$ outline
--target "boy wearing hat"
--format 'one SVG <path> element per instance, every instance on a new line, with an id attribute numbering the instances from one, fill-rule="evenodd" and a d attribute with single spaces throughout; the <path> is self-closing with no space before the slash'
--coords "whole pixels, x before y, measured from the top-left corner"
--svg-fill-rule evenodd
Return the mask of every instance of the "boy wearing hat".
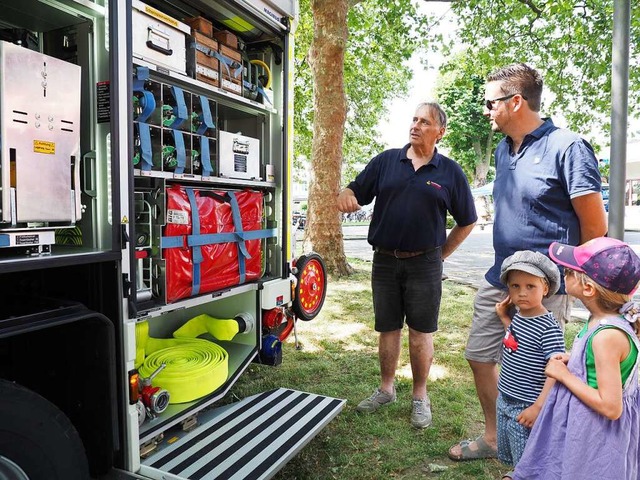
<path id="1" fill-rule="evenodd" d="M 542 304 L 543 298 L 555 294 L 561 284 L 558 268 L 549 258 L 539 252 L 529 251 L 518 251 L 503 261 L 500 279 L 508 288 L 508 295 L 505 300 L 496 304 L 496 311 L 506 329 L 503 341 L 502 364 L 498 384 L 497 417 L 498 457 L 503 463 L 515 466 L 521 457 L 531 429 L 554 381 L 545 376 L 545 366 L 552 355 L 565 352 L 563 333 L 554 316 Z M 515 305 L 515 314 L 511 317 L 508 310 Z M 508 472 L 503 478 L 512 478 L 513 472 Z"/>

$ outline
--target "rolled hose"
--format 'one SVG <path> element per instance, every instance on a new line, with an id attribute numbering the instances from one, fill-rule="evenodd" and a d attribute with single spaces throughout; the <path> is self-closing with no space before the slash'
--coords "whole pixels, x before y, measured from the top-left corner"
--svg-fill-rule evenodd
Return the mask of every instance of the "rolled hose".
<path id="1" fill-rule="evenodd" d="M 142 377 L 146 378 L 156 371 L 164 362 L 167 366 L 153 378 L 153 385 L 167 390 L 170 394 L 170 404 L 178 404 L 192 401 L 211 393 L 224 384 L 228 376 L 228 353 L 222 347 L 208 340 L 196 338 L 181 338 L 161 339 L 150 337 L 147 321 L 136 324 L 136 367 Z"/>
<path id="2" fill-rule="evenodd" d="M 212 342 L 202 339 L 156 339 L 150 338 L 147 347 L 148 355 L 139 370 L 140 374 L 144 377 L 148 377 L 164 363 L 167 366 L 154 377 L 153 384 L 170 392 L 170 404 L 176 404 L 189 402 L 209 394 L 224 384 L 228 376 L 228 353 L 220 346 Z"/>
<path id="3" fill-rule="evenodd" d="M 271 72 L 269 67 L 264 61 L 256 59 L 250 61 L 251 64 L 254 64 L 262 67 L 265 71 L 267 75 L 267 81 L 265 85 L 264 84 L 264 88 L 271 88 L 272 78 Z"/>

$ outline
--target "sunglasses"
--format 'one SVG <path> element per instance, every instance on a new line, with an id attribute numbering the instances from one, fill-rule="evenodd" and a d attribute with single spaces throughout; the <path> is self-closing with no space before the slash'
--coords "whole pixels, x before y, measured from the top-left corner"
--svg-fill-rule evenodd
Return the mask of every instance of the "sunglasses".
<path id="1" fill-rule="evenodd" d="M 498 98 L 491 100 L 486 100 L 485 103 L 486 108 L 490 111 L 494 108 L 494 104 L 499 101 L 503 101 L 508 100 L 512 98 L 517 95 L 518 95 L 518 93 L 514 93 L 516 94 L 513 94 Z M 521 95 L 523 99 L 527 100 L 527 98 L 526 97 Z"/>

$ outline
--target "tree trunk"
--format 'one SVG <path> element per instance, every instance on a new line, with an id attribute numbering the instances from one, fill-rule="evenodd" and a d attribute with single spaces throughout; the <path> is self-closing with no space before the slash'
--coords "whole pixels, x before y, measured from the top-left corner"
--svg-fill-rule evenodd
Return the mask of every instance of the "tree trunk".
<path id="1" fill-rule="evenodd" d="M 305 250 L 311 249 L 320 254 L 324 259 L 328 272 L 339 275 L 348 275 L 351 271 L 344 253 L 341 216 L 337 209 L 336 198 L 340 189 L 343 141 L 343 136 L 347 106 L 344 85 L 344 56 L 348 33 L 347 22 L 348 0 L 312 0 L 311 5 L 314 23 L 314 34 L 310 52 L 310 63 L 314 84 L 313 102 L 314 106 L 314 118 L 310 183 L 309 188 L 307 220 L 304 245 Z"/>

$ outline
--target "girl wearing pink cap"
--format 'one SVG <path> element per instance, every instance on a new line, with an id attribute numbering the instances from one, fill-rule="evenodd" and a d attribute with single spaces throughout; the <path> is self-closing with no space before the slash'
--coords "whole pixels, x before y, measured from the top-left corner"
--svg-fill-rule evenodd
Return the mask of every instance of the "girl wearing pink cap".
<path id="1" fill-rule="evenodd" d="M 549 360 L 545 373 L 556 381 L 534 426 L 521 459 L 517 464 L 513 478 L 519 480 L 637 479 L 640 472 L 640 390 L 638 381 L 640 314 L 640 305 L 631 302 L 631 297 L 640 282 L 640 259 L 626 243 L 602 236 L 577 247 L 554 243 L 549 248 L 550 257 L 557 263 L 565 267 L 565 280 L 567 293 L 581 300 L 591 314 L 588 322 L 576 338 L 571 355 L 557 354 Z"/>

